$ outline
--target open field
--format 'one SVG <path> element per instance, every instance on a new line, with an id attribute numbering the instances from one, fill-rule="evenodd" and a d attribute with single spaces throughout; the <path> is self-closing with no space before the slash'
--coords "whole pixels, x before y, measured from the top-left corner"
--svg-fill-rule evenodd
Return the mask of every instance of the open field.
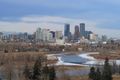
<path id="1" fill-rule="evenodd" d="M 91 80 L 87 77 L 89 76 L 75 76 L 71 77 L 67 76 L 65 77 L 56 79 L 59 80 Z M 120 80 L 120 75 L 113 75 L 113 80 Z"/>
<path id="2" fill-rule="evenodd" d="M 64 66 L 60 65 L 62 66 L 56 66 L 56 69 L 60 71 L 65 70 L 79 70 L 85 67 L 81 66 L 66 66 L 62 65 Z"/>
<path id="3" fill-rule="evenodd" d="M 113 80 L 120 80 L 120 75 L 113 75 Z"/>
<path id="4" fill-rule="evenodd" d="M 17 66 L 21 65 L 24 65 L 26 63 L 33 63 L 38 57 L 43 55 L 47 53 L 41 52 L 18 52 L 20 53 L 17 52 L 15 53 L 1 53 L 0 56 L 0 65 L 5 65 L 9 63 L 13 63 L 15 65 L 19 65 Z"/>
<path id="5" fill-rule="evenodd" d="M 65 76 L 61 78 L 57 78 L 56 80 L 91 80 L 87 78 L 89 77 L 87 76 L 75 76 L 71 77 L 67 76 Z"/>
<path id="6" fill-rule="evenodd" d="M 107 51 L 109 52 L 106 52 L 98 54 L 92 54 L 90 55 L 97 59 L 105 59 L 107 56 L 107 58 L 115 60 L 116 59 L 120 59 L 120 51 L 111 52 Z"/>

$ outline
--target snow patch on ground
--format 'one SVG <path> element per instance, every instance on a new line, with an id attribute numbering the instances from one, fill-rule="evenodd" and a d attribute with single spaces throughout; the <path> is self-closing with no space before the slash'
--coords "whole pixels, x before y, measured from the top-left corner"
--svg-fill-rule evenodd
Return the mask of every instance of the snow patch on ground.
<path id="1" fill-rule="evenodd" d="M 79 55 L 80 57 L 90 60 L 97 60 L 93 57 L 89 55 L 93 54 L 100 54 L 97 52 L 92 52 L 90 53 L 84 53 Z"/>
<path id="2" fill-rule="evenodd" d="M 81 64 L 68 63 L 65 63 L 67 62 L 62 61 L 61 57 L 56 57 L 58 58 L 58 62 L 54 65 L 60 65 L 73 66 L 85 66 Z"/>

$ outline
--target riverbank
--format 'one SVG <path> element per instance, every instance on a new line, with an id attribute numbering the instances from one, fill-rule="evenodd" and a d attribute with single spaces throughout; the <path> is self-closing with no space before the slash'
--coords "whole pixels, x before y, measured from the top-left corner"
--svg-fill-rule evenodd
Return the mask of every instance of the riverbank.
<path id="1" fill-rule="evenodd" d="M 97 54 L 91 54 L 89 55 L 97 59 L 105 59 L 106 57 L 110 59 L 111 60 L 119 60 L 120 58 L 120 51 L 107 51 L 109 52 L 105 52 Z"/>

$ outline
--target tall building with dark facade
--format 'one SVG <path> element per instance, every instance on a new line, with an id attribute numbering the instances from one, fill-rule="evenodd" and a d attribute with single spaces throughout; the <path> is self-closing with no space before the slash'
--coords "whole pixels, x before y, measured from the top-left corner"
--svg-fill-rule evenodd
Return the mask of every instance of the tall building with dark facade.
<path id="1" fill-rule="evenodd" d="M 51 33 L 53 38 L 55 38 L 55 32 L 54 31 L 50 31 L 50 33 Z"/>
<path id="2" fill-rule="evenodd" d="M 64 29 L 64 35 L 65 37 L 69 37 L 70 35 L 70 24 L 65 24 Z"/>
<path id="3" fill-rule="evenodd" d="M 85 23 L 80 23 L 80 37 L 84 37 L 83 36 L 85 37 Z"/>
<path id="4" fill-rule="evenodd" d="M 74 39 L 77 40 L 78 40 L 80 36 L 79 26 L 77 25 L 75 26 Z"/>

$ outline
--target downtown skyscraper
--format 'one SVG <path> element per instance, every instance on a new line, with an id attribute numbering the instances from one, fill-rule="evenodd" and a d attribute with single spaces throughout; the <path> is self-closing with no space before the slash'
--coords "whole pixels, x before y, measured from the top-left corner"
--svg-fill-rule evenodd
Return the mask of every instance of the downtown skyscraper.
<path id="1" fill-rule="evenodd" d="M 85 37 L 85 23 L 80 23 L 80 37 Z"/>
<path id="2" fill-rule="evenodd" d="M 64 29 L 64 36 L 68 38 L 70 35 L 70 24 L 65 24 Z"/>
<path id="3" fill-rule="evenodd" d="M 80 34 L 79 27 L 78 25 L 75 26 L 74 39 L 77 40 L 80 38 Z"/>

